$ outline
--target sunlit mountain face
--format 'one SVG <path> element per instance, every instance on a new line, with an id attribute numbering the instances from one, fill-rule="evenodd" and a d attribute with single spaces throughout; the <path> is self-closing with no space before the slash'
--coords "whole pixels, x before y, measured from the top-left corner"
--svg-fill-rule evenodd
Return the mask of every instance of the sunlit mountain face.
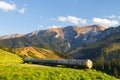
<path id="1" fill-rule="evenodd" d="M 81 46 L 89 44 L 92 44 L 100 41 L 103 40 L 109 36 L 117 33 L 120 32 L 120 27 L 116 27 L 106 28 L 100 25 L 92 25 L 88 26 L 84 26 L 82 27 L 76 26 L 68 26 L 60 28 L 53 28 L 45 30 L 37 30 L 27 34 L 22 35 L 18 34 L 13 34 L 2 36 L 0 38 L 0 45 L 5 47 L 12 48 L 17 48 L 33 46 L 37 47 L 50 49 L 55 50 L 57 50 L 61 52 L 68 52 L 68 51 L 76 49 Z"/>
<path id="2" fill-rule="evenodd" d="M 102 39 L 100 36 L 106 29 L 105 27 L 98 25 L 91 25 L 89 26 L 81 26 L 83 27 L 77 26 L 70 26 L 59 28 L 53 28 L 45 30 L 37 30 L 27 34 L 22 35 L 18 34 L 14 34 L 2 36 L 0 38 L 0 44 L 3 46 L 11 48 L 23 47 L 30 46 L 35 46 L 44 48 L 48 48 L 57 49 L 63 52 L 67 52 L 66 51 L 74 49 L 80 46 L 85 44 L 92 43 L 96 42 Z"/>

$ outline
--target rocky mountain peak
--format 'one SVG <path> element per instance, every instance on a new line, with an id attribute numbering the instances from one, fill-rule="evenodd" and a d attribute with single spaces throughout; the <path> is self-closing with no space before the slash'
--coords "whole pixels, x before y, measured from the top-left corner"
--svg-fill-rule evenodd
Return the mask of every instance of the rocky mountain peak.
<path id="1" fill-rule="evenodd" d="M 74 27 L 74 29 L 77 33 L 78 35 L 83 34 L 85 34 L 89 32 L 93 32 L 104 31 L 106 28 L 102 26 L 98 25 L 91 25 L 89 26 L 77 27 L 78 26 Z"/>
<path id="2" fill-rule="evenodd" d="M 52 33 L 56 33 L 55 39 L 56 38 L 60 38 L 58 37 L 63 38 L 64 38 L 63 31 L 62 33 L 63 28 L 53 28 L 49 29 L 45 32 L 47 33 L 49 33 L 47 34 L 54 32 Z"/>

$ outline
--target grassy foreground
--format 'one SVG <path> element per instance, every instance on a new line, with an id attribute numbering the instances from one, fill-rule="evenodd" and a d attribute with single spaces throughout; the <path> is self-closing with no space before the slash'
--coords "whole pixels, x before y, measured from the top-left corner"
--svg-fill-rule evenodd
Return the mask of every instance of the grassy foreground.
<path id="1" fill-rule="evenodd" d="M 97 70 L 89 69 L 76 69 L 66 68 L 52 67 L 36 65 L 28 64 L 20 64 L 22 63 L 22 59 L 18 56 L 15 54 L 5 51 L 1 49 L 0 50 L 0 80 L 117 80 L 116 78 L 108 75 L 104 73 L 96 71 Z"/>
<path id="2" fill-rule="evenodd" d="M 96 70 L 90 69 L 77 69 L 65 68 L 49 67 L 36 65 L 24 64 L 0 64 L 0 80 L 118 80 L 113 77 L 101 72 L 97 72 Z"/>

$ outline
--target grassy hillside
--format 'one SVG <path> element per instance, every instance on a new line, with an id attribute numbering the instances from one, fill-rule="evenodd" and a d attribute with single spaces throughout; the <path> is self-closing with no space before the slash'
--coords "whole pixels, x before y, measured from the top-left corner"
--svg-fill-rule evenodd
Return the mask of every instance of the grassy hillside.
<path id="1" fill-rule="evenodd" d="M 47 59 L 63 59 L 54 53 L 56 52 L 54 52 L 50 50 L 40 48 L 26 47 L 24 48 L 20 48 L 14 49 L 16 53 L 22 57 L 32 58 L 36 58 Z"/>
<path id="2" fill-rule="evenodd" d="M 0 63 L 21 63 L 22 61 L 22 60 L 18 55 L 5 51 L 1 49 L 0 50 Z"/>
<path id="3" fill-rule="evenodd" d="M 90 69 L 82 69 L 84 70 L 76 69 L 64 68 L 50 67 L 35 65 L 21 64 L 17 64 L 15 65 L 0 65 L 0 80 L 117 80 L 117 79 L 113 77 L 101 72 L 97 72 L 96 70 Z"/>
<path id="4" fill-rule="evenodd" d="M 101 72 L 97 72 L 96 70 L 90 69 L 74 69 L 68 68 L 52 67 L 38 65 L 26 64 L 21 64 L 22 61 L 20 57 L 19 57 L 15 54 L 5 51 L 1 49 L 0 50 L 0 80 L 96 80 L 100 79 L 101 80 L 115 80 L 117 79 L 113 77 Z M 21 50 L 19 51 L 23 51 L 25 50 Z"/>
<path id="5" fill-rule="evenodd" d="M 50 50 L 41 48 L 31 47 L 26 47 L 22 48 L 18 48 L 9 50 L 9 51 L 14 53 L 22 57 L 23 58 L 34 58 L 47 59 L 62 59 L 69 58 L 69 56 L 65 55 L 67 54 L 57 52 Z"/>

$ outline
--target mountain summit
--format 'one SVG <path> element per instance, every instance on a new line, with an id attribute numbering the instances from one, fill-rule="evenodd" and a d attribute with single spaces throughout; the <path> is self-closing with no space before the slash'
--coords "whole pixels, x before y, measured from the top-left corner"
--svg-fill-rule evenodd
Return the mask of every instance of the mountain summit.
<path id="1" fill-rule="evenodd" d="M 71 33 L 73 32 L 71 31 L 76 32 L 77 35 L 85 34 L 89 32 L 95 32 L 100 31 L 104 31 L 106 28 L 102 26 L 98 25 L 93 25 L 89 26 L 81 26 L 83 27 L 75 26 L 68 26 L 61 28 L 51 28 L 47 30 L 37 30 L 30 33 L 26 35 L 30 37 L 32 36 L 42 34 L 42 33 L 47 34 L 52 33 L 56 33 L 55 37 L 58 38 L 65 38 L 65 36 L 67 33 Z"/>

